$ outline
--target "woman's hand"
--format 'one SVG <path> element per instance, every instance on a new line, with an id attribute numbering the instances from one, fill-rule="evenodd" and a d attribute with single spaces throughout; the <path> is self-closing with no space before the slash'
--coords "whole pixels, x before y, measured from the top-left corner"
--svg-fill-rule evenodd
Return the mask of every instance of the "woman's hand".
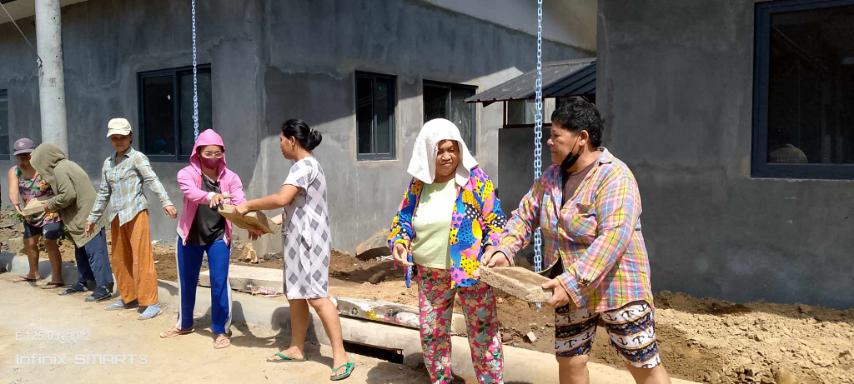
<path id="1" fill-rule="evenodd" d="M 169 217 L 173 219 L 177 219 L 177 210 L 175 206 L 173 205 L 169 205 L 163 208 L 165 214 Z"/>
<path id="2" fill-rule="evenodd" d="M 222 203 L 223 205 L 226 200 L 229 200 L 229 197 L 222 194 L 215 194 L 211 199 L 209 203 L 209 208 L 213 209 L 221 207 Z"/>
<path id="3" fill-rule="evenodd" d="M 402 243 L 395 243 L 392 250 L 392 255 L 395 261 L 400 264 L 406 266 L 412 266 L 412 263 L 407 260 L 408 256 L 408 247 Z"/>
<path id="4" fill-rule="evenodd" d="M 249 229 L 247 230 L 248 232 L 250 241 L 254 241 L 260 238 L 263 234 L 262 232 L 253 229 Z"/>
<path id="5" fill-rule="evenodd" d="M 243 215 L 244 215 L 250 211 L 248 203 L 249 202 L 245 202 L 238 205 L 237 205 L 235 209 L 238 214 Z"/>
<path id="6" fill-rule="evenodd" d="M 542 285 L 543 289 L 553 289 L 553 295 L 547 302 L 548 305 L 554 308 L 562 307 L 570 303 L 571 300 L 568 294 L 561 284 L 559 278 L 555 278 Z"/>
<path id="7" fill-rule="evenodd" d="M 19 203 L 17 203 L 13 204 L 14 207 L 16 212 L 22 216 L 24 216 L 21 208 Z"/>
<path id="8" fill-rule="evenodd" d="M 505 253 L 492 246 L 488 246 L 485 251 L 481 259 L 480 264 L 489 268 L 496 267 L 505 267 L 510 266 L 509 259 Z"/>
<path id="9" fill-rule="evenodd" d="M 94 231 L 95 227 L 95 224 L 91 222 L 86 222 L 84 232 L 86 236 L 87 236 L 91 235 Z"/>

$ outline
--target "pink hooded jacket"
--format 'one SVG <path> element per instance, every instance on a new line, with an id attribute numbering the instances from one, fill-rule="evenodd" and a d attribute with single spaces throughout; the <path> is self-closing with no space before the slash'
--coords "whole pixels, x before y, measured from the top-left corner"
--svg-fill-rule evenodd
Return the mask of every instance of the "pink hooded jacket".
<path id="1" fill-rule="evenodd" d="M 208 205 L 214 192 L 205 192 L 202 188 L 202 175 L 200 155 L 197 151 L 200 146 L 216 145 L 223 148 L 223 163 L 219 173 L 218 180 L 221 192 L 229 192 L 231 197 L 230 204 L 236 205 L 245 201 L 243 186 L 239 176 L 227 168 L 224 143 L 220 135 L 211 129 L 207 129 L 198 135 L 190 157 L 190 164 L 179 171 L 177 175 L 177 180 L 184 197 L 183 202 L 184 208 L 179 220 L 177 231 L 184 244 L 191 228 L 199 205 L 203 204 Z M 226 220 L 225 236 L 224 241 L 230 245 L 232 224 Z"/>

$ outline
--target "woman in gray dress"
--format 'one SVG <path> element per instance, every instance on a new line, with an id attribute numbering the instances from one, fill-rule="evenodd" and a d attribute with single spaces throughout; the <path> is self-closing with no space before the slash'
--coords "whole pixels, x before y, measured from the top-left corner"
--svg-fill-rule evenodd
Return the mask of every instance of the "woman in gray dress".
<path id="1" fill-rule="evenodd" d="M 283 253 L 285 262 L 284 287 L 290 306 L 291 328 L 292 335 L 289 348 L 281 351 L 268 358 L 269 362 L 304 361 L 304 344 L 309 322 L 309 305 L 316 311 L 324 326 L 333 348 L 333 367 L 330 379 L 334 381 L 346 379 L 352 372 L 355 366 L 349 359 L 344 349 L 340 321 L 337 308 L 328 297 L 328 284 L 331 235 L 329 224 L 326 182 L 323 170 L 311 151 L 323 140 L 320 132 L 313 130 L 303 120 L 291 119 L 283 124 L 280 139 L 280 148 L 284 157 L 294 162 L 284 183 L 277 193 L 245 202 L 236 208 L 241 215 L 253 210 L 269 210 L 283 207 Z"/>

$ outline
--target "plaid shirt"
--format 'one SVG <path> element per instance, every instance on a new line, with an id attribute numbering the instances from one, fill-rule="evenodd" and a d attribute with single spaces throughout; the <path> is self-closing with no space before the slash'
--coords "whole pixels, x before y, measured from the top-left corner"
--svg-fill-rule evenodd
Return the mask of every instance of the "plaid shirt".
<path id="1" fill-rule="evenodd" d="M 118 215 L 120 226 L 134 219 L 139 212 L 147 209 L 147 200 L 143 192 L 143 184 L 158 196 L 163 207 L 173 204 L 150 164 L 147 156 L 131 147 L 123 156 L 123 160 L 119 164 L 115 164 L 115 153 L 104 161 L 102 169 L 102 179 L 94 205 L 87 221 L 94 223 L 100 221 L 109 200 L 111 212 L 109 219 L 110 222 Z"/>
<path id="2" fill-rule="evenodd" d="M 539 226 L 542 230 L 544 246 L 544 265 L 551 267 L 559 260 L 563 262 L 564 272 L 559 278 L 575 306 L 598 312 L 619 308 L 634 301 L 643 300 L 652 304 L 649 263 L 640 223 L 641 201 L 636 181 L 628 167 L 605 149 L 573 195 L 563 204 L 563 185 L 558 164 L 551 166 L 524 197 L 505 228 L 499 248 L 512 257 L 531 241 L 533 229 Z"/>

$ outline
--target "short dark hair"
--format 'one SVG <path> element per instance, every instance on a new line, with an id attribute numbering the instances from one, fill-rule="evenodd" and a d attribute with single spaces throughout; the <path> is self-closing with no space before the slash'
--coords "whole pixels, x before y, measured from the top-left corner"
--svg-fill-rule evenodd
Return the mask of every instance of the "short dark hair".
<path id="1" fill-rule="evenodd" d="M 322 140 L 322 136 L 320 132 L 313 129 L 304 121 L 300 119 L 289 119 L 282 125 L 281 130 L 283 135 L 288 138 L 295 137 L 296 139 L 304 149 L 311 151 L 319 145 Z"/>
<path id="2" fill-rule="evenodd" d="M 602 144 L 602 137 L 604 129 L 604 125 L 600 113 L 594 104 L 587 101 L 580 97 L 572 97 L 569 102 L 563 104 L 553 112 L 551 116 L 552 126 L 558 125 L 573 132 L 578 132 L 584 130 L 588 132 L 591 143 L 594 147 L 600 147 Z"/>

